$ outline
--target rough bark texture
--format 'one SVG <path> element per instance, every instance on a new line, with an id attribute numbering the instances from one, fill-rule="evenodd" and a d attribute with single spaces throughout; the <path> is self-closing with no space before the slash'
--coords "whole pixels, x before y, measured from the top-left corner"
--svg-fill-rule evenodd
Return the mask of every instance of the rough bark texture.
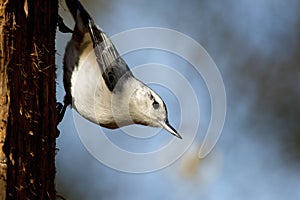
<path id="1" fill-rule="evenodd" d="M 7 87 L 8 78 L 7 73 L 7 64 L 10 59 L 11 55 L 11 50 L 10 48 L 5 50 L 4 46 L 9 46 L 5 32 L 5 23 L 6 25 L 5 16 L 5 2 L 1 2 L 0 9 L 0 200 L 4 200 L 6 195 L 6 179 L 7 175 L 6 171 L 7 167 L 6 162 L 7 161 L 6 156 L 2 150 L 3 148 L 4 143 L 7 130 L 8 113 L 9 103 L 9 91 Z"/>
<path id="2" fill-rule="evenodd" d="M 58 4 L 58 0 L 0 0 L 1 4 L 0 17 L 1 22 L 0 53 L 0 126 L 0 200 L 5 199 L 55 199 L 55 188 L 54 184 L 55 172 L 55 164 L 54 160 L 55 154 L 56 117 L 55 62 L 55 33 L 57 17 Z"/>

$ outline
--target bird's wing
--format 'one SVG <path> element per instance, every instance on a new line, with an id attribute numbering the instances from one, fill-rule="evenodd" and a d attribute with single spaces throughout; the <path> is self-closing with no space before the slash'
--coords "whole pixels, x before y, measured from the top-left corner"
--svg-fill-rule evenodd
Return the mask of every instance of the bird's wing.
<path id="1" fill-rule="evenodd" d="M 114 90 L 116 85 L 121 78 L 133 76 L 124 60 L 121 58 L 115 47 L 111 41 L 105 33 L 96 26 L 93 20 L 89 14 L 81 4 L 78 0 L 66 0 L 66 3 L 76 23 L 74 30 L 76 37 L 82 37 L 88 31 L 90 35 L 93 44 L 94 50 L 99 67 L 106 84 L 109 90 L 112 91 Z M 119 85 L 122 86 L 122 84 Z"/>
<path id="2" fill-rule="evenodd" d="M 109 90 L 112 91 L 114 90 L 116 85 L 121 78 L 125 78 L 133 75 L 124 60 L 120 56 L 112 42 L 105 33 L 97 28 L 92 19 L 90 19 L 88 23 L 89 27 L 88 27 L 91 39 L 93 43 L 94 51 L 96 56 L 97 62 L 99 66 L 104 80 Z"/>

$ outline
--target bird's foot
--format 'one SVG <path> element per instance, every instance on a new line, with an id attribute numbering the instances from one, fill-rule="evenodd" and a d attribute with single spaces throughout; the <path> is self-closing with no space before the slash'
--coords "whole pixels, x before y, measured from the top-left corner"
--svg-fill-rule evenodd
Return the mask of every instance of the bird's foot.
<path id="1" fill-rule="evenodd" d="M 68 26 L 67 27 L 63 21 L 63 18 L 59 15 L 58 14 L 57 25 L 58 27 L 60 32 L 65 33 L 73 33 L 73 29 L 72 31 Z"/>
<path id="2" fill-rule="evenodd" d="M 56 105 L 57 118 L 56 131 L 57 135 L 56 133 L 56 137 L 58 137 L 60 133 L 59 129 L 57 127 L 58 125 L 62 120 L 64 116 L 66 109 L 67 106 L 66 106 L 59 102 L 57 102 Z"/>

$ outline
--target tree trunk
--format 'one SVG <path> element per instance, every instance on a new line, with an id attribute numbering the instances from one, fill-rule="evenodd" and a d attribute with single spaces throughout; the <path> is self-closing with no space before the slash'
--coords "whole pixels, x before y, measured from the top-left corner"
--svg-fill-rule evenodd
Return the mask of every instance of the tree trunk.
<path id="1" fill-rule="evenodd" d="M 0 40 L 0 200 L 5 199 L 55 199 L 55 188 L 54 184 L 55 172 L 55 164 L 54 160 L 55 154 L 56 114 L 55 51 L 55 35 L 58 6 L 58 0 L 0 0 L 0 29 L 1 33 Z"/>

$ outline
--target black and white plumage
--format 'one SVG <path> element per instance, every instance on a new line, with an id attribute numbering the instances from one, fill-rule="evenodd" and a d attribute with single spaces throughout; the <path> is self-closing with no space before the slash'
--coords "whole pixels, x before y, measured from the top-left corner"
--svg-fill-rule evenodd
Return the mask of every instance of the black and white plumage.
<path id="1" fill-rule="evenodd" d="M 175 129 L 168 123 L 167 112 L 165 104 L 158 94 L 157 94 L 143 83 L 135 78 L 125 62 L 121 57 L 113 44 L 106 34 L 99 28 L 95 24 L 93 20 L 78 0 L 66 0 L 67 5 L 75 21 L 75 26 L 73 32 L 72 38 L 68 43 L 65 51 L 64 60 L 64 76 L 63 80 L 66 93 L 64 101 L 65 104 L 59 121 L 61 120 L 67 106 L 70 105 L 81 115 L 90 121 L 105 127 L 113 129 L 132 124 L 139 124 L 149 126 L 164 128 L 177 137 L 182 138 Z"/>

